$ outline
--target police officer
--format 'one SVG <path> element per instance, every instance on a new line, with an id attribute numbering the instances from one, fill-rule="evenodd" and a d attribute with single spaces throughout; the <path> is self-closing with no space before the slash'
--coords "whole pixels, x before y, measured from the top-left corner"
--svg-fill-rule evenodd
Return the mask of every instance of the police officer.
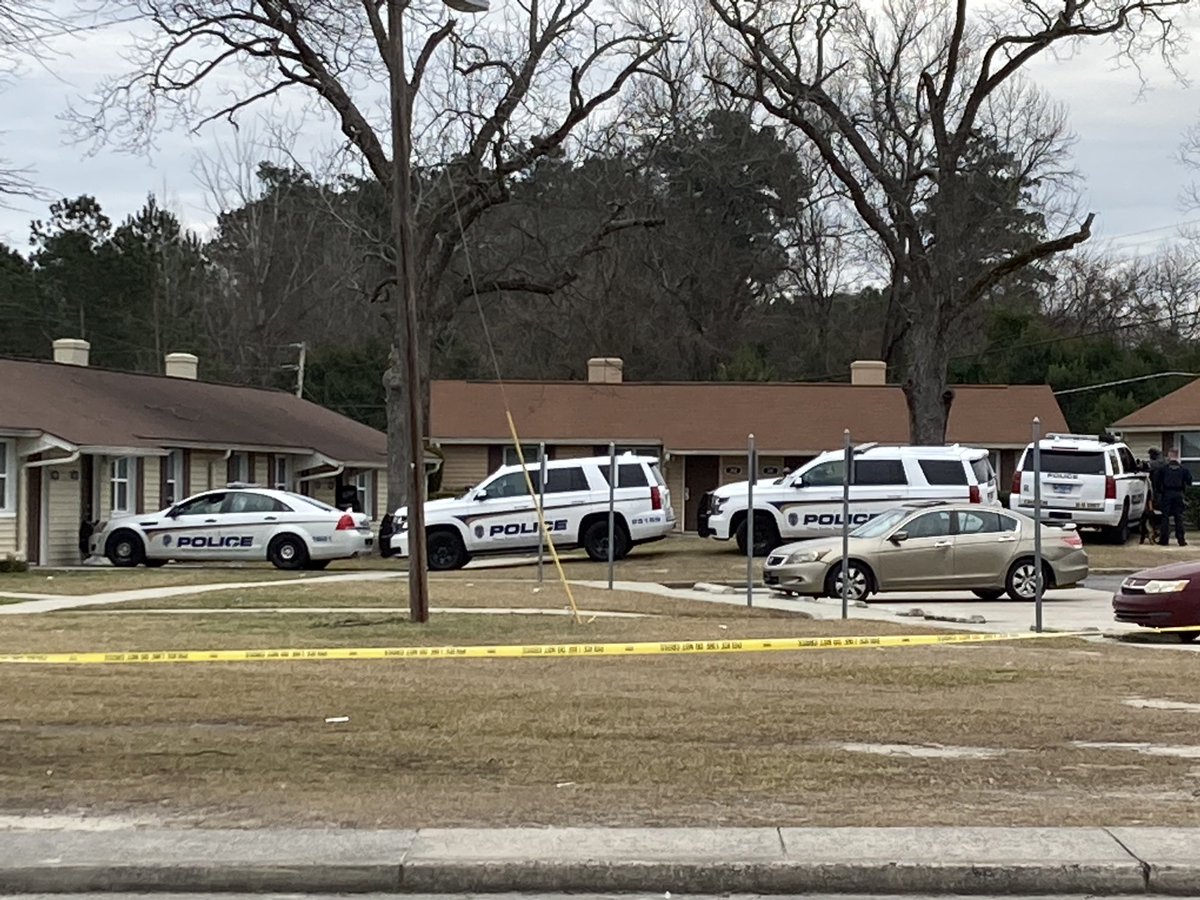
<path id="1" fill-rule="evenodd" d="M 1161 529 L 1159 536 L 1159 543 L 1164 546 L 1169 542 L 1170 520 L 1174 516 L 1177 542 L 1181 547 L 1186 545 L 1183 520 L 1185 505 L 1185 492 L 1193 483 L 1192 473 L 1180 463 L 1178 450 L 1169 450 L 1167 463 L 1155 471 L 1153 477 L 1153 487 L 1162 512 Z"/>
<path id="2" fill-rule="evenodd" d="M 1147 451 L 1148 460 L 1145 470 L 1148 474 L 1150 493 L 1147 514 L 1144 518 L 1150 521 L 1143 521 L 1141 543 L 1146 543 L 1149 528 L 1153 527 L 1158 531 L 1157 526 L 1161 524 L 1162 506 L 1162 500 L 1156 487 L 1158 471 L 1166 465 L 1166 461 L 1162 456 L 1159 447 L 1150 447 Z M 1161 530 L 1154 539 L 1162 539 Z"/>

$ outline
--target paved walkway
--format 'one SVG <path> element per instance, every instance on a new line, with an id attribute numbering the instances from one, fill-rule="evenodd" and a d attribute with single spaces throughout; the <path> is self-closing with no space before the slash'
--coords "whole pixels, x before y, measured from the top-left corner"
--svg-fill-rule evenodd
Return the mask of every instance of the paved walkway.
<path id="1" fill-rule="evenodd" d="M 336 829 L 229 829 L 152 828 L 105 830 L 22 828 L 0 831 L 0 893 L 113 891 L 354 893 L 371 891 L 446 894 L 482 892 L 637 892 L 669 897 L 673 894 L 796 894 L 819 892 L 882 895 L 923 894 L 1200 894 L 1200 828 L 750 828 L 554 828 L 374 830 Z"/>

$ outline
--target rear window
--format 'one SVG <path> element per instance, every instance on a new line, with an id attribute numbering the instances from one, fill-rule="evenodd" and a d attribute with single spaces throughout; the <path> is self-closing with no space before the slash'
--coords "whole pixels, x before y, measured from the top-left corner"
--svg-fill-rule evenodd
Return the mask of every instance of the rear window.
<path id="1" fill-rule="evenodd" d="M 292 493 L 288 493 L 289 497 L 308 505 L 329 512 L 338 512 L 340 511 L 323 502 L 307 496 Z"/>
<path id="2" fill-rule="evenodd" d="M 971 461 L 971 466 L 975 475 L 976 481 L 980 484 L 989 484 L 995 477 L 995 473 L 990 461 L 987 457 L 981 457 Z"/>
<path id="3" fill-rule="evenodd" d="M 919 461 L 919 465 L 929 485 L 968 485 L 965 469 L 960 460 L 933 460 L 923 459 Z"/>
<path id="4" fill-rule="evenodd" d="M 580 467 L 547 469 L 545 492 L 550 493 L 577 491 L 587 491 L 589 487 L 585 473 Z M 536 485 L 538 473 L 532 473 L 536 490 Z"/>
<path id="5" fill-rule="evenodd" d="M 1104 452 L 1083 452 L 1042 449 L 1041 454 L 1041 472 L 1046 473 L 1089 475 L 1106 475 Z M 1026 472 L 1032 472 L 1034 468 L 1034 455 L 1032 450 L 1026 453 L 1022 468 Z"/>

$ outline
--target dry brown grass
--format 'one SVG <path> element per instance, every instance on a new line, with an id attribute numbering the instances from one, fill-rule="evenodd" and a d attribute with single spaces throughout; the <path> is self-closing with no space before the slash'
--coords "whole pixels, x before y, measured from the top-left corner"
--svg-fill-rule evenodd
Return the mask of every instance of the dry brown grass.
<path id="1" fill-rule="evenodd" d="M 1093 538 L 1086 545 L 1090 567 L 1094 569 L 1110 568 L 1119 569 L 1143 569 L 1196 558 L 1196 551 L 1191 548 L 1179 548 L 1173 544 L 1167 547 L 1161 547 L 1153 544 L 1141 545 L 1133 541 L 1124 546 L 1106 545 Z"/>
<path id="2" fill-rule="evenodd" d="M 1196 742 L 1196 714 L 1135 709 L 1121 703 L 1128 695 L 1200 702 L 1200 655 L 1055 640 L 1025 644 L 716 656 L 600 659 L 49 668 L 1 667 L 0 796 L 6 809 L 92 811 L 184 816 L 207 824 L 484 825 L 552 824 L 1195 824 L 1195 761 L 1071 748 L 1071 740 Z M 2 650 L 145 649 L 682 638 L 887 632 L 900 629 L 882 623 L 759 619 L 728 608 L 723 618 L 600 620 L 581 628 L 562 620 L 508 616 L 438 616 L 425 628 L 381 615 L 108 616 L 74 613 L 8 619 L 0 640 Z M 842 742 L 928 743 L 1007 748 L 1008 755 L 988 760 L 894 758 L 846 751 Z M 350 716 L 345 725 L 325 724 L 325 716 Z"/>

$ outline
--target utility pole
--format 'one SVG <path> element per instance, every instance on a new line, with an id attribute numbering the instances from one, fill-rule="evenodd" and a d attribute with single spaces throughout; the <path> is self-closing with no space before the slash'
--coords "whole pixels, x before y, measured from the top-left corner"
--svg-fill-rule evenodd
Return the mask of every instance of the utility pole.
<path id="1" fill-rule="evenodd" d="M 297 368 L 297 378 L 296 397 L 303 398 L 304 381 L 305 377 L 306 358 L 307 342 L 301 341 L 298 345 L 299 353 Z"/>
<path id="2" fill-rule="evenodd" d="M 419 322 L 417 306 L 413 232 L 414 228 L 411 189 L 411 109 L 405 59 L 403 19 L 408 0 L 388 0 L 391 63 L 390 80 L 392 156 L 392 223 L 396 247 L 395 292 L 393 336 L 402 335 L 401 348 L 405 364 L 410 470 L 408 497 L 409 568 L 410 620 L 419 623 L 428 622 L 429 603 L 424 516 L 425 493 Z"/>

